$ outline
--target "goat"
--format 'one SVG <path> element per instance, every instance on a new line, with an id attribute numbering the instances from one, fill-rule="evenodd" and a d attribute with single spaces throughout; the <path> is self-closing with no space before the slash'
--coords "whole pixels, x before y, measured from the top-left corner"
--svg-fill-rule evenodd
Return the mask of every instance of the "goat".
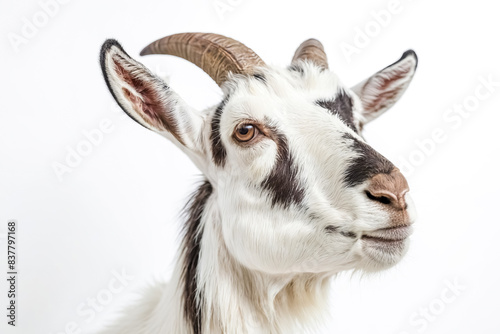
<path id="1" fill-rule="evenodd" d="M 299 45 L 289 67 L 282 68 L 266 65 L 256 53 L 238 41 L 221 35 L 206 33 L 181 33 L 162 38 L 145 47 L 140 55 L 165 54 L 184 58 L 204 70 L 222 89 L 224 97 L 221 103 L 204 111 L 194 110 L 162 80 L 128 55 L 116 40 L 109 39 L 102 45 L 100 61 L 105 81 L 116 102 L 136 122 L 170 140 L 186 154 L 203 173 L 205 179 L 187 204 L 182 244 L 171 282 L 152 286 L 135 306 L 125 312 L 123 319 L 102 332 L 111 334 L 172 333 L 176 334 L 225 333 L 304 333 L 315 327 L 328 312 L 327 301 L 330 277 L 347 270 L 379 271 L 397 264 L 407 251 L 415 213 L 406 179 L 392 163 L 366 143 L 361 134 L 364 125 L 382 114 L 394 104 L 408 87 L 417 67 L 417 55 L 410 49 L 397 61 L 351 88 L 345 87 L 329 69 L 323 45 L 313 38 Z"/>

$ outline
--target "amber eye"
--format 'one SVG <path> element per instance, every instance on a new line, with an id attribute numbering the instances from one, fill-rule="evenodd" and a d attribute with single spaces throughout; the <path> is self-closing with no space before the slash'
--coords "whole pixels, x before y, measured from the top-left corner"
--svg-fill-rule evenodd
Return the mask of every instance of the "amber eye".
<path id="1" fill-rule="evenodd" d="M 244 124 L 239 126 L 236 130 L 234 135 L 236 139 L 240 142 L 247 142 L 254 138 L 257 132 L 258 131 L 254 125 L 248 124 Z"/>

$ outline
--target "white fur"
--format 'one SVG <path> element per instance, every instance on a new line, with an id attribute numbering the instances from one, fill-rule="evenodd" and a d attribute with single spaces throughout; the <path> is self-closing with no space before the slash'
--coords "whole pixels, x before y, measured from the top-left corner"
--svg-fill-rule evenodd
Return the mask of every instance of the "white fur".
<path id="1" fill-rule="evenodd" d="M 304 74 L 272 67 L 259 69 L 266 79 L 266 84 L 254 78 L 238 75 L 232 76 L 222 89 L 230 97 L 220 120 L 221 140 L 227 152 L 225 167 L 214 165 L 211 149 L 211 119 L 216 107 L 200 113 L 186 108 L 187 115 L 175 117 L 188 121 L 182 125 L 182 135 L 188 145 L 182 146 L 169 134 L 164 135 L 182 148 L 193 160 L 213 186 L 213 192 L 206 205 L 201 222 L 202 237 L 198 274 L 199 290 L 202 294 L 203 333 L 314 333 L 315 329 L 328 314 L 327 302 L 329 279 L 338 272 L 352 269 L 379 270 L 396 264 L 406 251 L 384 254 L 362 246 L 361 234 L 389 226 L 390 215 L 367 198 L 364 192 L 366 183 L 348 189 L 342 182 L 349 160 L 357 156 L 343 136 L 346 132 L 363 142 L 361 137 L 349 128 L 336 116 L 315 104 L 318 99 L 333 99 L 342 88 L 353 98 L 355 122 L 358 126 L 364 122 L 361 99 L 349 89 L 343 86 L 332 72 L 324 71 L 307 62 L 302 64 Z M 184 317 L 181 274 L 184 253 L 179 251 L 179 258 L 171 283 L 152 286 L 142 300 L 126 309 L 121 320 L 99 333 L 116 334 L 192 334 L 191 329 Z M 264 138 L 252 147 L 241 147 L 232 138 L 233 130 L 243 119 L 270 123 L 286 136 L 298 171 L 298 177 L 305 190 L 304 202 L 308 209 L 294 205 L 287 208 L 270 205 L 270 199 L 259 186 L 274 167 L 277 151 L 277 144 L 269 138 Z M 353 239 L 338 233 L 324 233 L 328 225 L 338 226 L 339 232 L 354 233 L 357 237 Z M 168 99 L 175 99 L 176 106 L 185 104 L 169 92 Z M 119 79 L 113 76 L 116 87 L 120 87 Z M 410 201 L 410 214 L 413 220 L 413 209 Z M 133 116 L 140 121 L 140 115 Z"/>

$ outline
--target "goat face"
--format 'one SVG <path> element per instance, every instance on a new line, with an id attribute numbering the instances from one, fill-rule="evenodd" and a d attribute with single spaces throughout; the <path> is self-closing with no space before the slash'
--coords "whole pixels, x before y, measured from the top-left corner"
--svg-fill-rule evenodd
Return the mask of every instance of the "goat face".
<path id="1" fill-rule="evenodd" d="M 224 101 L 218 106 L 203 112 L 194 111 L 162 81 L 126 54 L 116 41 L 109 40 L 103 45 L 101 63 L 107 84 L 118 103 L 134 120 L 170 139 L 188 155 L 206 176 L 213 188 L 211 204 L 223 244 L 234 259 L 247 268 L 273 274 L 318 273 L 329 274 L 347 269 L 377 270 L 396 264 L 406 251 L 414 215 L 406 180 L 395 166 L 366 143 L 360 133 L 364 124 L 379 116 L 396 102 L 408 86 L 416 69 L 417 59 L 413 51 L 406 52 L 400 60 L 375 74 L 351 89 L 343 86 L 334 74 L 329 71 L 321 45 L 316 41 L 306 41 L 297 51 L 291 67 L 282 69 L 267 66 L 247 48 L 243 51 L 247 60 L 254 55 L 255 66 L 226 73 L 200 66 L 220 84 L 225 94 Z M 199 58 L 163 50 L 155 52 L 179 55 L 200 65 Z M 217 35 L 202 34 L 204 39 L 225 38 Z M 240 60 L 239 65 L 249 63 Z"/>

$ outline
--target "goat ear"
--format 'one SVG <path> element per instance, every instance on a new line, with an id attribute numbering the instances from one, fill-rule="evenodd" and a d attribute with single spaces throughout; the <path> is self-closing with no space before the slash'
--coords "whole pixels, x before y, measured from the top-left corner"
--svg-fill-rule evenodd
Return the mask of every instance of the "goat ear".
<path id="1" fill-rule="evenodd" d="M 418 61 L 416 53 L 412 50 L 407 50 L 399 60 L 371 76 L 367 79 L 361 82 L 351 89 L 359 96 L 362 101 L 364 121 L 365 124 L 379 116 L 394 105 L 398 101 L 409 85 L 415 73 Z"/>
<path id="2" fill-rule="evenodd" d="M 197 151 L 200 147 L 199 138 L 203 121 L 201 115 L 188 106 L 164 81 L 153 74 L 143 65 L 130 57 L 116 40 L 109 39 L 103 44 L 100 57 L 101 66 L 107 86 L 118 104 L 130 117 L 143 126 L 161 134 L 183 148 Z"/>

